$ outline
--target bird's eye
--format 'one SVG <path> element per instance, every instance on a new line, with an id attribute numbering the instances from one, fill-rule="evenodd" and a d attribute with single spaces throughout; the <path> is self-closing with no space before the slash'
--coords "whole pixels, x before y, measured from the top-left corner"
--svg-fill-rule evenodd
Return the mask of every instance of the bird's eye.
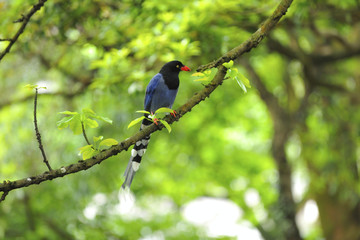
<path id="1" fill-rule="evenodd" d="M 179 65 L 176 65 L 176 68 L 179 68 Z"/>

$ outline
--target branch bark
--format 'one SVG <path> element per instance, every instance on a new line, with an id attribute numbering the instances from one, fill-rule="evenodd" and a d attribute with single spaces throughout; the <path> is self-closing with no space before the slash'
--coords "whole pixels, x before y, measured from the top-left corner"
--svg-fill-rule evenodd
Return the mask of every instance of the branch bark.
<path id="1" fill-rule="evenodd" d="M 36 136 L 39 146 L 39 148 L 41 152 L 43 157 L 43 161 L 51 172 L 52 169 L 47 159 L 44 148 L 42 143 L 41 136 L 41 135 L 38 128 L 37 119 L 37 102 L 38 92 L 38 88 L 35 88 L 34 108 L 34 124 Z"/>
<path id="2" fill-rule="evenodd" d="M 199 103 L 209 97 L 212 92 L 223 83 L 226 72 L 226 68 L 221 65 L 224 62 L 237 58 L 258 45 L 262 40 L 279 21 L 284 14 L 286 13 L 292 2 L 292 0 L 282 0 L 277 7 L 272 15 L 262 24 L 261 28 L 254 33 L 249 39 L 220 58 L 218 61 L 199 67 L 198 72 L 215 66 L 219 69 L 213 80 L 200 91 L 195 93 L 187 102 L 175 111 L 178 113 L 176 117 L 168 116 L 164 119 L 170 124 L 180 119 L 184 115 L 192 110 Z M 76 163 L 57 169 L 45 172 L 41 174 L 13 181 L 6 181 L 0 184 L 0 192 L 8 192 L 15 189 L 25 187 L 68 175 L 74 173 L 88 169 L 100 163 L 110 157 L 116 155 L 125 150 L 126 150 L 137 141 L 154 132 L 160 130 L 165 127 L 161 124 L 158 125 L 152 124 L 134 135 L 133 136 L 106 150 L 85 161 L 81 160 Z"/>
<path id="3" fill-rule="evenodd" d="M 9 41 L 9 42 L 8 46 L 4 49 L 4 51 L 0 53 L 0 63 L 3 58 L 4 58 L 6 54 L 10 52 L 10 50 L 15 43 L 18 39 L 19 37 L 24 31 L 27 25 L 31 18 L 37 11 L 41 9 L 47 0 L 39 0 L 37 4 L 33 5 L 33 6 L 29 12 L 21 17 L 20 19 L 15 21 L 16 22 L 22 22 L 21 26 L 12 38 L 7 38 L 2 40 L 5 41 Z"/>

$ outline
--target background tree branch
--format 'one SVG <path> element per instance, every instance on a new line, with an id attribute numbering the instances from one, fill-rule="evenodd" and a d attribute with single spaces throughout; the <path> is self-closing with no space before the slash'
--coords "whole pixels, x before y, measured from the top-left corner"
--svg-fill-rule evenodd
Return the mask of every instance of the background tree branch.
<path id="1" fill-rule="evenodd" d="M 238 57 L 256 47 L 270 31 L 271 29 L 275 27 L 283 15 L 285 15 L 293 0 L 287 0 L 285 1 L 281 1 L 273 13 L 260 27 L 255 33 L 253 33 L 251 37 L 240 45 L 233 49 L 228 52 L 217 60 L 205 65 L 198 67 L 197 71 L 203 71 L 210 68 L 217 67 L 223 63 L 228 61 L 237 59 Z"/>
<path id="2" fill-rule="evenodd" d="M 279 198 L 277 204 L 277 208 L 281 208 L 283 214 L 277 224 L 279 227 L 279 232 L 283 232 L 285 239 L 302 239 L 299 232 L 295 219 L 296 211 L 296 204 L 292 196 L 292 173 L 289 161 L 286 154 L 285 149 L 286 144 L 290 136 L 294 129 L 294 127 L 292 119 L 294 115 L 292 114 L 286 109 L 280 105 L 276 96 L 267 89 L 261 78 L 247 61 L 242 61 L 242 63 L 245 67 L 250 75 L 256 88 L 259 92 L 260 97 L 267 106 L 268 111 L 272 117 L 274 133 L 271 146 L 272 154 L 276 164 L 279 175 Z M 282 222 L 286 222 L 290 225 L 282 227 Z"/>
<path id="3" fill-rule="evenodd" d="M 39 0 L 37 4 L 33 5 L 33 6 L 29 12 L 21 17 L 21 18 L 13 22 L 16 23 L 21 22 L 21 25 L 19 29 L 12 38 L 10 38 L 4 39 L 7 41 L 9 41 L 9 43 L 7 47 L 0 53 L 0 63 L 7 53 L 9 53 L 12 47 L 24 31 L 32 16 L 39 10 L 44 6 L 45 2 L 47 2 L 47 0 Z"/>

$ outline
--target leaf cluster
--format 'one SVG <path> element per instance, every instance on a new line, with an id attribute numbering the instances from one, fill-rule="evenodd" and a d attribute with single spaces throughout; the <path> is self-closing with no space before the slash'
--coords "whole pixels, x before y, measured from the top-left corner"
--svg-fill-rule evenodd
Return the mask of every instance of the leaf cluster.
<path id="1" fill-rule="evenodd" d="M 106 117 L 101 116 L 95 113 L 92 109 L 84 108 L 81 113 L 68 111 L 63 111 L 58 114 L 70 115 L 64 117 L 56 123 L 59 129 L 63 129 L 68 127 L 72 130 L 75 135 L 83 133 L 86 141 L 88 141 L 85 131 L 88 128 L 97 128 L 99 125 L 97 121 L 98 119 L 106 123 L 112 124 L 112 120 Z M 102 150 L 108 147 L 118 144 L 118 141 L 112 138 L 103 139 L 103 135 L 98 137 L 94 136 L 93 139 L 93 144 L 89 144 L 80 148 L 80 153 L 84 160 L 92 157 L 97 154 Z"/>
<path id="2" fill-rule="evenodd" d="M 83 160 L 88 159 L 92 157 L 101 152 L 101 150 L 103 150 L 114 145 L 118 145 L 118 141 L 112 138 L 109 138 L 103 139 L 103 136 L 99 136 L 99 137 L 94 136 L 93 139 L 93 144 L 87 145 L 80 148 L 80 153 L 82 156 Z"/>
<path id="3" fill-rule="evenodd" d="M 145 119 L 146 119 L 156 124 L 157 124 L 157 121 L 159 121 L 165 126 L 169 133 L 171 132 L 171 127 L 166 121 L 162 119 L 158 119 L 157 116 L 158 116 L 165 113 L 166 114 L 170 114 L 168 113 L 175 115 L 175 111 L 169 108 L 167 108 L 163 107 L 156 110 L 155 113 L 152 113 L 148 111 L 144 110 L 140 110 L 136 111 L 136 112 L 145 114 L 142 116 L 133 120 L 129 123 L 128 128 L 129 128 L 141 122 Z"/>
<path id="4" fill-rule="evenodd" d="M 64 117 L 60 120 L 57 123 L 58 130 L 59 129 L 63 129 L 68 127 L 72 130 L 75 135 L 81 134 L 83 131 L 83 127 L 84 129 L 91 128 L 97 128 L 99 125 L 97 121 L 98 120 L 100 120 L 107 123 L 112 124 L 112 120 L 108 118 L 97 115 L 94 111 L 88 108 L 83 108 L 85 109 L 82 109 L 81 113 L 68 111 L 63 111 L 58 114 L 69 115 Z"/>
<path id="5" fill-rule="evenodd" d="M 250 81 L 241 73 L 239 71 L 236 67 L 233 67 L 234 63 L 232 59 L 231 61 L 222 64 L 222 65 L 227 68 L 227 74 L 226 72 L 225 78 L 228 78 L 236 81 L 241 88 L 244 92 L 245 93 L 247 92 L 247 88 L 251 88 Z"/>

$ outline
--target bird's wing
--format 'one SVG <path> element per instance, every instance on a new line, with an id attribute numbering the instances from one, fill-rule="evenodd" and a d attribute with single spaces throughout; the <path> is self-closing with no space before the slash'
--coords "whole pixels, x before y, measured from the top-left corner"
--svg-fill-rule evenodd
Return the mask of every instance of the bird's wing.
<path id="1" fill-rule="evenodd" d="M 146 94 L 144 103 L 144 107 L 146 111 L 150 111 L 151 103 L 156 89 L 159 84 L 160 80 L 161 78 L 162 80 L 162 75 L 159 73 L 158 73 L 151 79 L 148 85 L 146 90 Z"/>

